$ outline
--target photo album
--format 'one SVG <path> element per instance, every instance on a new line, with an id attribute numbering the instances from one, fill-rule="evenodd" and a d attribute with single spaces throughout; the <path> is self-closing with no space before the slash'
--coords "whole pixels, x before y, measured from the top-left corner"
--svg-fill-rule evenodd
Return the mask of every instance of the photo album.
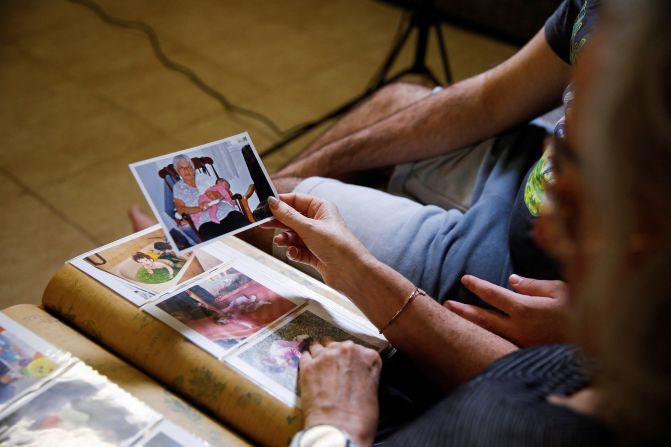
<path id="1" fill-rule="evenodd" d="M 207 446 L 202 440 L 171 422 L 76 358 L 55 348 L 10 318 L 0 313 L 0 445 L 86 445 L 111 446 Z"/>
<path id="2" fill-rule="evenodd" d="M 69 261 L 51 280 L 42 298 L 43 309 L 197 406 L 206 409 L 227 428 L 261 445 L 286 445 L 302 425 L 298 379 L 299 357 L 314 342 L 329 338 L 336 341 L 348 340 L 376 350 L 386 357 L 394 353 L 388 342 L 346 297 L 312 277 L 230 235 L 272 220 L 267 198 L 278 195 L 247 132 L 219 141 L 129 165 L 159 224 L 83 254 Z M 0 321 L 0 342 L 7 347 L 2 352 L 3 381 L 0 385 L 0 436 L 28 436 L 45 428 L 79 427 L 98 444 L 125 445 L 199 445 L 182 441 L 194 437 L 122 391 L 70 355 L 58 351 L 4 317 Z"/>

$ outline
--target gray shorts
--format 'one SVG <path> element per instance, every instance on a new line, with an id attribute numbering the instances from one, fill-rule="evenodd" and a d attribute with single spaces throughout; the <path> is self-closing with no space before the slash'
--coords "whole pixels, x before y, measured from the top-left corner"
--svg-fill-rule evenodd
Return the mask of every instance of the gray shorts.
<path id="1" fill-rule="evenodd" d="M 512 270 L 508 245 L 508 220 L 512 206 L 523 178 L 534 161 L 539 157 L 543 132 L 528 126 L 482 143 L 435 159 L 402 165 L 397 168 L 390 181 L 390 192 L 344 183 L 331 179 L 316 177 L 306 179 L 298 185 L 295 191 L 324 198 L 336 204 L 348 227 L 378 259 L 394 268 L 441 302 L 448 298 L 478 304 L 483 304 L 460 285 L 459 278 L 466 272 L 503 286 Z M 528 146 L 530 141 L 537 142 L 538 150 L 520 150 L 520 145 Z"/>

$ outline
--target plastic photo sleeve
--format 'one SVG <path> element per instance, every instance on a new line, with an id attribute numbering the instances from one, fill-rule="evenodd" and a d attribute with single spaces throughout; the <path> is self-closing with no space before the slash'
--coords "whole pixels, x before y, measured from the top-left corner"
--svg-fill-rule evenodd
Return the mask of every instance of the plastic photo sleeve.
<path id="1" fill-rule="evenodd" d="M 0 412 L 4 409 L 25 394 L 41 386 L 51 377 L 75 361 L 70 355 L 55 348 L 4 314 L 0 312 Z"/>
<path id="2" fill-rule="evenodd" d="M 139 447 L 205 447 L 210 445 L 184 429 L 169 421 L 163 420 L 143 438 L 133 445 Z"/>
<path id="3" fill-rule="evenodd" d="M 160 415 L 79 361 L 64 373 L 50 381 L 47 385 L 31 395 L 26 396 L 19 402 L 6 410 L 0 418 L 0 445 L 70 445 L 121 446 L 130 445 L 140 438 L 142 433 L 162 419 Z"/>

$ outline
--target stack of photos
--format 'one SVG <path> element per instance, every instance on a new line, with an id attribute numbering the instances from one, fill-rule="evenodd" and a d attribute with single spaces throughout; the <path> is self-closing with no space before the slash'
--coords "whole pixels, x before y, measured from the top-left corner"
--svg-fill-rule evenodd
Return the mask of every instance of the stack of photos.
<path id="1" fill-rule="evenodd" d="M 200 248 L 189 253 L 177 254 L 167 240 L 166 234 L 158 224 L 152 227 L 82 255 L 69 262 L 103 283 L 133 303 L 139 306 L 156 296 L 176 288 L 186 283 L 207 271 L 221 265 L 221 261 Z"/>
<path id="2" fill-rule="evenodd" d="M 219 359 L 225 361 L 253 380 L 276 397 L 291 406 L 297 406 L 300 394 L 297 385 L 298 359 L 311 343 L 328 338 L 337 341 L 349 340 L 382 352 L 389 344 L 381 337 L 370 323 L 333 304 L 298 284 L 289 285 L 287 279 L 248 258 L 237 258 L 232 263 L 193 282 L 186 288 L 147 304 L 143 309 L 181 333 L 191 341 Z"/>
<path id="3" fill-rule="evenodd" d="M 153 439 L 157 439 L 153 445 L 206 445 L 196 438 L 171 424 L 161 425 L 162 416 L 118 387 L 77 359 L 54 348 L 17 323 L 0 313 L 2 349 L 2 387 L 3 399 L 0 408 L 0 444 L 4 446 L 49 445 L 73 445 L 120 446 L 145 445 Z M 160 442 L 162 436 L 177 443 Z"/>
<path id="4" fill-rule="evenodd" d="M 209 241 L 246 230 L 273 218 L 267 203 L 268 198 L 277 194 L 248 133 L 243 133 L 225 139 L 132 164 L 130 168 L 175 252 L 187 252 Z"/>

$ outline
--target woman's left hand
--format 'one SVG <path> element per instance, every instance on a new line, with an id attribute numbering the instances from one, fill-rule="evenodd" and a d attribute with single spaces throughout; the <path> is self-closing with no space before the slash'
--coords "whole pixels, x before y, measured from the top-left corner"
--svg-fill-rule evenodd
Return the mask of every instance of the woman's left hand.
<path id="1" fill-rule="evenodd" d="M 378 402 L 377 395 L 381 363 L 380 355 L 375 351 L 356 344 L 351 341 L 339 342 L 314 343 L 301 355 L 299 367 L 299 382 L 301 393 L 301 403 L 305 417 L 305 428 L 322 424 L 333 425 L 348 433 L 357 446 L 366 446 L 371 445 L 375 435 L 378 419 Z"/>
<path id="2" fill-rule="evenodd" d="M 450 310 L 464 318 L 522 347 L 534 345 L 565 342 L 567 319 L 567 303 L 568 289 L 567 284 L 561 281 L 538 280 L 511 275 L 509 281 L 515 292 L 509 290 L 473 276 L 465 275 L 461 283 L 483 300 L 505 313 L 503 314 L 475 306 L 447 300 L 444 305 Z"/>

